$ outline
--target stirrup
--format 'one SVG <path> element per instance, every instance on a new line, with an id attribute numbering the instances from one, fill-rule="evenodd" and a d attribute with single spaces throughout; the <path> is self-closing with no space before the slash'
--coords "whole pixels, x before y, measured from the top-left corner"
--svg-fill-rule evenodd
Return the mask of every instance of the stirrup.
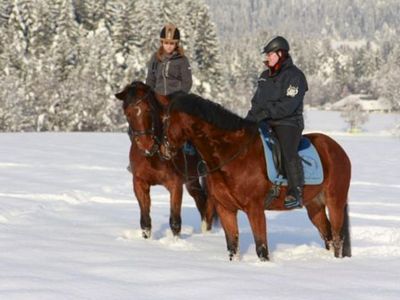
<path id="1" fill-rule="evenodd" d="M 299 208 L 303 208 L 302 201 L 297 198 L 293 196 L 287 196 L 284 201 L 284 204 L 285 208 L 290 209 Z"/>
<path id="2" fill-rule="evenodd" d="M 268 209 L 272 202 L 278 198 L 279 198 L 280 193 L 281 189 L 281 185 L 283 184 L 283 177 L 280 173 L 276 178 L 265 199 L 264 200 L 264 210 Z"/>
<path id="3" fill-rule="evenodd" d="M 280 194 L 281 185 L 274 184 L 270 189 L 265 199 L 264 200 L 264 210 L 268 209 L 272 202 L 278 198 Z"/>

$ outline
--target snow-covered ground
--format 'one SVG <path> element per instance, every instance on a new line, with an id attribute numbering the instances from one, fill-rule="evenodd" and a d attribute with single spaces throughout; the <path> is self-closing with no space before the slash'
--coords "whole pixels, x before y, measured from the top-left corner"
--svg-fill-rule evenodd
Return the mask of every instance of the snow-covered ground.
<path id="1" fill-rule="evenodd" d="M 370 118 L 365 134 L 352 136 L 343 133 L 345 126 L 336 113 L 309 111 L 307 115 L 307 130 L 328 130 L 348 153 L 354 166 L 350 194 L 350 209 L 353 258 L 335 259 L 332 254 L 323 249 L 318 233 L 308 220 L 305 210 L 286 212 L 267 212 L 269 245 L 271 254 L 271 262 L 259 262 L 255 253 L 250 227 L 244 214 L 239 214 L 241 260 L 229 263 L 222 229 L 216 228 L 209 234 L 201 234 L 199 217 L 192 199 L 185 192 L 182 211 L 183 227 L 181 238 L 175 240 L 168 231 L 169 201 L 165 188 L 157 187 L 152 188 L 153 239 L 143 241 L 139 228 L 139 208 L 132 191 L 130 174 L 125 170 L 129 143 L 126 134 L 96 133 L 32 133 L 0 134 L 0 299 L 237 299 L 400 299 L 400 140 L 386 135 L 395 116 L 386 115 Z"/>

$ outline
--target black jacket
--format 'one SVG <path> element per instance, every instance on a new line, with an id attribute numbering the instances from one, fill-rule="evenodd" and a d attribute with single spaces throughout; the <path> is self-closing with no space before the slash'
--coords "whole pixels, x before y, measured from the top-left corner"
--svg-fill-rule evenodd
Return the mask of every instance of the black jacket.
<path id="1" fill-rule="evenodd" d="M 289 56 L 283 63 L 280 70 L 276 74 L 270 75 L 270 70 L 268 69 L 262 73 L 258 81 L 258 86 L 256 92 L 251 101 L 251 107 L 246 118 L 258 122 L 265 120 L 272 126 L 281 125 L 290 125 L 304 129 L 303 110 L 303 100 L 305 93 L 308 89 L 307 82 L 304 73 L 294 65 L 291 58 Z"/>

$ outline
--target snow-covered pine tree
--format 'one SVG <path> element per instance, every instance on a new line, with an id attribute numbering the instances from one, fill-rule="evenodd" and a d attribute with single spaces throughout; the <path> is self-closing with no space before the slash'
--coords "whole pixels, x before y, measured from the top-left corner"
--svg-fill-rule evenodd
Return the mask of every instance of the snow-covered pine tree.
<path id="1" fill-rule="evenodd" d="M 35 130 L 37 122 L 37 110 L 40 105 L 37 100 L 35 93 L 35 86 L 31 80 L 35 75 L 37 68 L 35 56 L 35 46 L 39 45 L 35 42 L 36 34 L 39 28 L 34 24 L 38 24 L 37 19 L 38 14 L 36 8 L 39 0 L 32 1 L 22 0 L 13 0 L 13 8 L 8 21 L 8 25 L 6 31 L 6 44 L 2 55 L 5 65 L 3 70 L 6 75 L 18 78 L 17 86 L 9 86 L 16 91 L 18 95 L 23 95 L 23 98 L 17 100 L 21 115 L 21 121 L 18 125 L 19 129 L 25 131 Z"/>
<path id="2" fill-rule="evenodd" d="M 241 48 L 232 48 L 231 43 L 227 44 L 222 48 L 223 56 L 223 65 L 226 66 L 224 70 L 224 81 L 228 87 L 224 94 L 223 102 L 225 106 L 239 114 L 245 116 L 251 105 L 251 99 L 257 87 L 258 78 L 264 68 L 263 61 L 264 57 L 260 53 L 261 45 L 265 44 L 267 33 L 264 32 L 255 37 L 247 37 L 236 40 L 236 43 L 241 44 Z"/>
<path id="3" fill-rule="evenodd" d="M 73 6 L 72 0 L 56 0 L 54 5 L 58 12 L 54 19 L 55 35 L 52 45 L 49 49 L 48 53 L 51 58 L 54 71 L 54 76 L 61 82 L 67 79 L 69 73 L 78 63 L 77 58 L 78 54 L 76 45 L 80 34 L 83 30 L 79 31 L 77 24 L 74 17 Z"/>
<path id="4" fill-rule="evenodd" d="M 32 12 L 31 11 L 34 21 L 30 26 L 31 36 L 31 46 L 32 52 L 34 57 L 38 59 L 43 57 L 48 51 L 53 41 L 55 33 L 54 18 L 54 14 L 51 6 L 47 1 L 40 0 L 36 0 L 32 2 L 36 3 Z"/>
<path id="5" fill-rule="evenodd" d="M 12 2 L 9 0 L 0 0 L 0 27 L 8 22 L 8 19 L 12 9 Z"/>
<path id="6" fill-rule="evenodd" d="M 106 4 L 109 0 L 74 0 L 75 11 L 78 22 L 84 26 L 88 31 L 95 30 L 97 27 L 99 22 L 102 20 L 104 21 L 105 16 Z"/>
<path id="7" fill-rule="evenodd" d="M 143 67 L 148 59 L 148 55 L 144 55 L 141 50 L 141 46 L 144 41 L 145 37 L 139 34 L 139 31 L 141 20 L 144 16 L 141 16 L 138 10 L 138 1 L 129 1 L 123 0 L 115 3 L 114 10 L 114 20 L 111 25 L 111 37 L 113 46 L 112 48 L 114 64 L 114 68 L 112 71 L 112 85 L 114 90 L 120 89 L 126 84 L 135 79 L 139 79 L 144 80 L 145 74 Z"/>
<path id="8" fill-rule="evenodd" d="M 129 36 L 128 40 L 120 39 L 119 43 L 123 44 L 126 51 L 125 63 L 127 67 L 124 73 L 123 84 L 136 80 L 144 81 L 147 73 L 147 64 L 153 54 L 158 48 L 160 44 L 159 39 L 159 33 L 164 23 L 160 9 L 159 1 L 155 1 L 137 0 L 138 1 L 128 3 L 126 10 L 126 19 L 129 23 L 129 27 L 122 28 L 123 32 L 120 37 Z"/>
<path id="9" fill-rule="evenodd" d="M 38 116 L 37 130 L 45 131 L 50 130 L 65 130 L 65 125 L 68 121 L 68 115 L 61 111 L 61 108 L 68 107 L 68 103 L 76 99 L 70 98 L 67 90 L 69 74 L 78 64 L 77 58 L 78 53 L 76 44 L 78 40 L 79 31 L 74 16 L 72 0 L 55 0 L 51 7 L 53 38 L 49 39 L 52 43 L 45 49 L 47 50 L 40 60 L 40 71 L 32 78 L 35 83 L 37 96 L 40 100 L 41 104 Z"/>
<path id="10" fill-rule="evenodd" d="M 197 8 L 197 13 L 194 17 L 196 21 L 193 39 L 192 60 L 194 79 L 194 85 L 192 90 L 206 98 L 215 99 L 213 100 L 221 101 L 223 97 L 224 85 L 222 78 L 222 73 L 220 61 L 219 45 L 216 33 L 215 26 L 211 21 L 207 6 L 199 2 Z"/>
<path id="11" fill-rule="evenodd" d="M 112 89 L 110 85 L 111 81 L 111 72 L 113 67 L 112 50 L 112 44 L 109 32 L 105 26 L 104 21 L 101 21 L 95 31 L 89 31 L 86 36 L 81 36 L 78 44 L 79 50 L 79 66 L 70 73 L 69 81 L 73 82 L 74 93 L 73 102 L 71 106 L 72 121 L 69 125 L 69 130 L 88 131 L 100 130 L 103 131 L 114 129 L 115 124 L 113 119 L 115 115 L 121 113 L 114 98 Z"/>
<path id="12" fill-rule="evenodd" d="M 396 45 L 388 55 L 388 59 L 386 63 L 375 76 L 376 87 L 379 95 L 387 100 L 394 111 L 400 111 L 400 50 L 400 46 Z"/>
<path id="13" fill-rule="evenodd" d="M 0 132 L 10 131 L 15 132 L 20 131 L 24 129 L 24 120 L 23 109 L 24 89 L 19 82 L 19 78 L 15 74 L 7 75 L 3 73 L 0 73 Z"/>
<path id="14" fill-rule="evenodd" d="M 22 3 L 18 0 L 14 0 L 13 4 L 13 8 L 8 21 L 8 25 L 6 29 L 6 46 L 4 51 L 8 61 L 8 65 L 6 67 L 8 70 L 8 72 L 17 72 L 23 81 L 23 74 L 26 68 L 25 63 L 29 52 L 30 40 L 30 27 L 33 22 L 33 20 L 31 16 L 25 14 L 27 3 Z"/>

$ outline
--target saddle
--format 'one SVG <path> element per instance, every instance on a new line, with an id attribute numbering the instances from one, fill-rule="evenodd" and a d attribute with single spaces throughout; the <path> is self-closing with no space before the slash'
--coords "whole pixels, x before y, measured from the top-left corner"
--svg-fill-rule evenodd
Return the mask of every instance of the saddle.
<path id="1" fill-rule="evenodd" d="M 272 131 L 262 125 L 259 129 L 260 135 L 264 148 L 264 152 L 266 161 L 267 173 L 268 179 L 275 185 L 287 185 L 286 175 L 284 169 L 281 148 L 278 140 Z M 301 139 L 298 152 L 302 162 L 305 184 L 312 185 L 320 185 L 323 181 L 323 170 L 321 161 L 318 153 L 309 139 L 303 136 Z"/>

